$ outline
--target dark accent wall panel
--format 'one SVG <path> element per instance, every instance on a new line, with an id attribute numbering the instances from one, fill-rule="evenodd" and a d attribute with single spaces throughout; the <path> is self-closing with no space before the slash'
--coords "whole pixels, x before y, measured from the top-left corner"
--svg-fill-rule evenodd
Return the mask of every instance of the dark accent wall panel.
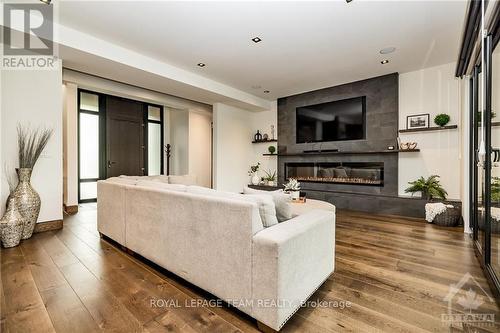
<path id="1" fill-rule="evenodd" d="M 318 90 L 290 96 L 278 99 L 278 130 L 279 146 L 285 146 L 288 153 L 298 153 L 308 149 L 338 149 L 342 151 L 385 150 L 388 145 L 395 145 L 398 134 L 398 73 L 394 73 L 369 79 Z M 320 143 L 312 143 L 296 144 L 296 108 L 298 107 L 357 97 L 366 96 L 366 140 L 341 141 Z"/>
<path id="2" fill-rule="evenodd" d="M 390 145 L 396 145 L 398 134 L 398 73 L 387 75 L 281 98 L 278 101 L 278 148 L 280 153 L 299 154 L 306 150 L 318 150 L 337 149 L 344 152 L 383 151 Z M 365 207 L 365 211 L 388 213 L 388 208 L 380 202 L 388 203 L 392 201 L 396 204 L 402 204 L 397 200 L 398 190 L 398 154 L 358 154 L 278 156 L 278 178 L 279 184 L 285 182 L 285 163 L 294 162 L 384 162 L 384 187 L 358 185 L 302 182 L 302 189 L 313 197 L 320 198 L 331 202 L 339 208 Z M 317 143 L 296 143 L 296 108 L 300 107 L 356 97 L 366 96 L 366 138 L 361 140 L 340 141 Z M 408 216 L 415 216 L 413 212 L 408 212 Z M 377 199 L 378 194 L 382 199 Z"/>

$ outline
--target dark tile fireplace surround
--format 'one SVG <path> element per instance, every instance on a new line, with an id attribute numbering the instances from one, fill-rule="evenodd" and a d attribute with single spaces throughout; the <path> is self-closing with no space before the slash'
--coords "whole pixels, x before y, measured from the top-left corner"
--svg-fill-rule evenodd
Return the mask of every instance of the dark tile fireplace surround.
<path id="1" fill-rule="evenodd" d="M 348 209 L 368 212 L 419 217 L 423 217 L 425 200 L 402 197 L 398 197 L 398 151 L 387 151 L 387 146 L 396 145 L 398 133 L 398 74 L 394 73 L 365 80 L 286 97 L 278 99 L 278 181 L 283 184 L 289 176 L 298 178 L 301 183 L 301 187 L 308 197 L 332 202 L 338 209 Z M 313 143 L 296 143 L 296 108 L 361 96 L 366 96 L 366 139 L 360 140 Z"/>

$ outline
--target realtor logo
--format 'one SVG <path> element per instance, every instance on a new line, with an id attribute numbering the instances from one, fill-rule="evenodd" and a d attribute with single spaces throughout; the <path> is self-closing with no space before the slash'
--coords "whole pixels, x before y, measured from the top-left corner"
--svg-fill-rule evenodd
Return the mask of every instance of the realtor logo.
<path id="1" fill-rule="evenodd" d="M 494 300 L 471 275 L 470 273 L 466 273 L 458 283 L 449 285 L 449 290 L 443 301 L 447 302 L 448 306 L 448 313 L 441 316 L 443 324 L 451 325 L 456 324 L 463 326 L 473 325 L 474 326 L 495 326 L 495 314 L 487 312 L 487 308 L 488 303 L 493 304 Z M 463 287 L 467 284 L 467 287 Z"/>
<path id="2" fill-rule="evenodd" d="M 3 54 L 9 56 L 25 56 L 29 55 L 34 56 L 52 56 L 54 51 L 53 38 L 53 6 L 39 3 L 20 3 L 12 4 L 3 4 L 3 39 L 4 43 Z"/>

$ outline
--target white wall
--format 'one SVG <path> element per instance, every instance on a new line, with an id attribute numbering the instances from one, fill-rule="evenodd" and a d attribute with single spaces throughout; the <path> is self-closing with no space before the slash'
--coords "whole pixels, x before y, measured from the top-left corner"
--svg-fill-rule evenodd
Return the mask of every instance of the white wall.
<path id="1" fill-rule="evenodd" d="M 62 120 L 63 116 L 62 99 L 62 70 L 60 66 L 55 70 L 3 70 L 1 74 L 1 143 L 1 166 L 7 163 L 13 167 L 18 167 L 18 161 L 17 133 L 16 128 L 19 123 L 29 124 L 33 127 L 43 126 L 52 128 L 54 132 L 47 146 L 34 169 L 32 179 L 32 185 L 40 195 L 42 204 L 38 222 L 57 220 L 62 219 L 63 177 L 62 148 Z M 0 213 L 4 211 L 4 204 L 8 195 L 8 188 L 5 184 L 5 178 L 2 174 L 2 179 Z"/>
<path id="2" fill-rule="evenodd" d="M 399 153 L 399 195 L 406 195 L 403 190 L 407 187 L 408 182 L 416 179 L 421 176 L 425 177 L 436 174 L 441 176 L 441 183 L 448 193 L 450 199 L 459 199 L 461 195 L 460 179 L 461 175 L 460 146 L 461 142 L 460 133 L 462 127 L 460 109 L 461 105 L 460 94 L 460 80 L 454 77 L 455 62 L 408 73 L 399 74 L 399 129 L 406 129 L 406 117 L 409 115 L 430 113 L 431 126 L 435 126 L 433 120 L 436 115 L 442 113 L 450 114 L 451 119 L 449 125 L 458 125 L 459 129 L 451 130 L 409 133 L 400 133 L 401 142 L 417 142 L 421 151 L 417 153 Z"/>
<path id="3" fill-rule="evenodd" d="M 78 121 L 77 106 L 77 88 L 76 84 L 71 83 L 63 84 L 63 169 L 64 173 L 63 184 L 63 188 L 64 196 L 63 201 L 66 206 L 71 206 L 78 205 L 78 195 L 77 191 L 78 183 L 78 149 L 76 148 L 78 144 L 78 132 L 77 125 Z"/>
<path id="4" fill-rule="evenodd" d="M 188 155 L 189 173 L 197 176 L 197 184 L 206 187 L 211 187 L 211 171 L 212 173 L 211 156 L 212 145 L 211 138 L 212 114 L 189 111 L 189 151 Z"/>
<path id="5" fill-rule="evenodd" d="M 216 103 L 213 107 L 214 137 L 214 188 L 225 191 L 240 192 L 245 185 L 249 183 L 249 177 L 247 173 L 250 165 L 260 162 L 262 165 L 261 170 L 276 170 L 277 161 L 275 157 L 265 157 L 261 154 L 266 152 L 268 145 L 264 144 L 252 144 L 253 137 L 257 129 L 264 133 L 270 134 L 270 125 L 276 125 L 276 102 L 272 110 L 259 112 L 252 112 L 220 103 Z"/>
<path id="6" fill-rule="evenodd" d="M 169 112 L 170 125 L 169 123 L 169 135 L 171 147 L 170 170 L 170 174 L 175 175 L 183 175 L 189 173 L 189 111 L 171 109 Z"/>

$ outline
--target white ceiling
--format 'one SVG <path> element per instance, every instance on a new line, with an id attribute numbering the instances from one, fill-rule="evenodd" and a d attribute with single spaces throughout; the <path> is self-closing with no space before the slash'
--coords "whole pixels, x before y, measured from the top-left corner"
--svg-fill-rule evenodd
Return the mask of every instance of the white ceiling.
<path id="1" fill-rule="evenodd" d="M 142 54 L 269 100 L 298 93 L 394 72 L 405 72 L 455 61 L 457 57 L 467 1 L 367 1 L 355 0 L 348 4 L 343 0 L 325 2 L 217 2 L 105 1 L 59 2 L 59 19 L 61 24 Z M 397 47 L 396 52 L 386 56 L 379 54 L 379 50 L 386 47 Z M 256 36 L 262 37 L 262 42 L 255 44 L 250 39 Z M 390 59 L 390 64 L 380 65 L 382 59 Z M 201 69 L 195 65 L 201 61 L 207 66 Z"/>

